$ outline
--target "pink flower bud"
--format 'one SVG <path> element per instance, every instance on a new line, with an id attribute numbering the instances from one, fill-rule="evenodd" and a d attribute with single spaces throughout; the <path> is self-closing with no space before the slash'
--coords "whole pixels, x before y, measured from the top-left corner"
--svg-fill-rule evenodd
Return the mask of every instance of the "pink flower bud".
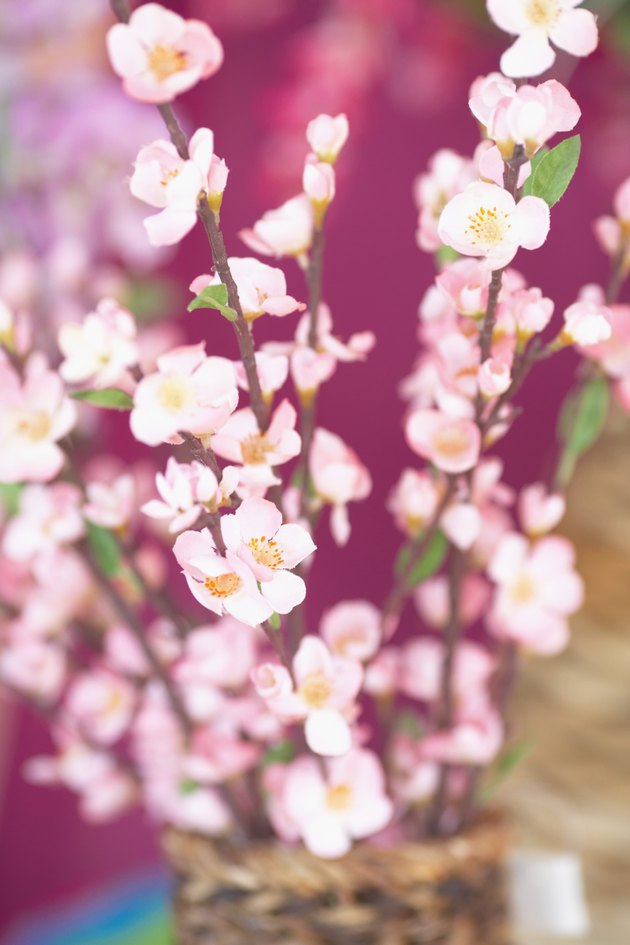
<path id="1" fill-rule="evenodd" d="M 563 496 L 558 494 L 550 494 L 543 483 L 537 483 L 524 488 L 520 495 L 518 505 L 519 518 L 524 531 L 532 537 L 538 537 L 554 529 L 565 513 L 566 502 Z"/>
<path id="2" fill-rule="evenodd" d="M 611 337 L 612 331 L 609 317 L 610 311 L 606 306 L 597 304 L 593 302 L 584 300 L 576 302 L 567 309 L 564 314 L 565 322 L 561 337 L 565 343 L 579 345 L 585 347 L 605 341 Z"/>
<path id="3" fill-rule="evenodd" d="M 325 114 L 321 114 L 308 123 L 306 134 L 307 140 L 311 148 L 316 155 L 319 161 L 334 164 L 349 135 L 349 123 L 345 114 L 340 114 L 335 117 Z"/>
<path id="4" fill-rule="evenodd" d="M 509 389 L 511 382 L 511 359 L 504 357 L 499 356 L 489 358 L 479 367 L 477 375 L 480 393 L 486 398 L 489 399 L 499 396 L 504 393 Z"/>

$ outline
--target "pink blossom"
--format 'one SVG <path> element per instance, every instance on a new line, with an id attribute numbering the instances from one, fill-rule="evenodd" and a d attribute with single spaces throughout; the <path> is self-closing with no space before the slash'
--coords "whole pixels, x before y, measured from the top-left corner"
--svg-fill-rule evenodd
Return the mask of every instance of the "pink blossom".
<path id="1" fill-rule="evenodd" d="M 203 787 L 198 787 L 187 793 L 176 794 L 172 797 L 164 812 L 165 819 L 182 830 L 192 831 L 211 836 L 219 836 L 225 834 L 229 829 L 232 823 L 232 818 L 229 810 L 217 791 L 211 788 Z"/>
<path id="2" fill-rule="evenodd" d="M 495 635 L 517 641 L 527 649 L 540 654 L 554 654 L 563 649 L 568 640 L 567 617 L 579 609 L 583 599 L 583 583 L 574 569 L 574 549 L 570 542 L 563 538 L 546 536 L 531 545 L 524 536 L 511 532 L 501 540 L 489 564 L 489 574 L 497 587 L 489 619 L 489 627 Z"/>
<path id="3" fill-rule="evenodd" d="M 503 187 L 504 181 L 505 163 L 499 148 L 487 139 L 483 139 L 476 148 L 474 157 L 476 162 L 480 178 L 485 181 Z M 531 175 L 532 171 L 531 161 L 526 161 L 520 166 L 516 185 L 520 189 Z"/>
<path id="4" fill-rule="evenodd" d="M 395 693 L 398 685 L 400 662 L 400 652 L 398 648 L 391 646 L 386 646 L 381 648 L 366 668 L 363 688 L 366 692 L 375 697 L 389 697 Z"/>
<path id="5" fill-rule="evenodd" d="M 401 660 L 399 685 L 402 692 L 412 698 L 432 703 L 438 696 L 441 690 L 441 677 L 445 653 L 445 647 L 441 640 L 430 638 L 413 639 L 403 647 Z M 478 644 L 468 641 L 462 641 L 456 647 L 452 681 L 453 694 L 457 704 L 463 704 L 484 695 L 495 666 L 495 661 L 488 651 Z"/>
<path id="6" fill-rule="evenodd" d="M 617 190 L 614 197 L 613 204 L 617 218 L 625 225 L 630 225 L 630 178 L 627 178 L 620 186 Z"/>
<path id="7" fill-rule="evenodd" d="M 331 164 L 325 161 L 318 161 L 316 154 L 309 154 L 305 162 L 302 181 L 304 193 L 308 196 L 314 208 L 316 220 L 318 219 L 334 197 L 336 188 L 335 171 Z"/>
<path id="8" fill-rule="evenodd" d="M 452 503 L 445 511 L 442 516 L 440 522 L 443 532 L 452 544 L 462 551 L 468 551 L 473 546 L 480 534 L 483 522 L 480 510 L 470 502 L 461 501 Z"/>
<path id="9" fill-rule="evenodd" d="M 497 356 L 487 359 L 479 368 L 477 378 L 480 392 L 484 398 L 489 399 L 500 396 L 508 390 L 512 381 L 511 371 L 512 358 L 504 356 Z"/>
<path id="10" fill-rule="evenodd" d="M 297 417 L 296 409 L 285 398 L 274 411 L 268 428 L 264 433 L 260 433 L 255 416 L 251 408 L 245 408 L 234 413 L 212 440 L 212 445 L 216 454 L 234 463 L 243 464 L 240 470 L 240 484 L 246 492 L 263 491 L 270 486 L 279 482 L 272 468 L 287 462 L 299 454 L 301 447 L 301 439 L 295 428 Z"/>
<path id="11" fill-rule="evenodd" d="M 399 732 L 392 738 L 391 755 L 393 771 L 393 786 L 396 797 L 408 803 L 415 804 L 424 802 L 434 795 L 439 783 L 440 768 L 437 764 L 424 760 L 421 753 L 421 743 L 413 739 L 409 735 Z"/>
<path id="12" fill-rule="evenodd" d="M 584 299 L 575 303 L 567 308 L 564 313 L 564 326 L 561 337 L 566 344 L 575 344 L 585 347 L 593 345 L 597 345 L 610 339 L 612 334 L 612 330 L 610 322 L 610 309 L 605 305 L 599 304 Z"/>
<path id="13" fill-rule="evenodd" d="M 304 256 L 310 248 L 312 240 L 314 223 L 314 214 L 310 199 L 303 193 L 284 203 L 281 207 L 266 212 L 260 220 L 249 230 L 242 230 L 239 235 L 249 248 L 263 255 L 278 256 Z"/>
<path id="14" fill-rule="evenodd" d="M 155 480 L 160 499 L 153 499 L 147 502 L 141 507 L 141 511 L 151 518 L 169 522 L 168 529 L 172 535 L 192 526 L 202 512 L 206 509 L 213 512 L 225 505 L 229 505 L 229 498 L 238 485 L 239 473 L 235 467 L 229 466 L 224 469 L 220 484 L 208 467 L 197 461 L 187 464 L 178 463 L 173 456 L 167 462 L 165 474 L 158 473 Z"/>
<path id="15" fill-rule="evenodd" d="M 275 355 L 262 351 L 258 351 L 255 356 L 256 366 L 258 376 L 265 401 L 270 404 L 275 392 L 282 388 L 288 377 L 289 367 L 288 358 L 282 354 Z M 245 390 L 249 390 L 248 380 L 242 361 L 237 361 L 235 367 L 238 385 Z"/>
<path id="16" fill-rule="evenodd" d="M 112 299 L 105 299 L 98 303 L 96 310 L 87 314 L 81 323 L 67 322 L 62 325 L 58 334 L 58 344 L 65 359 L 60 366 L 59 373 L 67 383 L 84 383 L 88 381 L 96 388 L 116 386 L 123 380 L 127 370 L 137 363 L 136 327 L 133 315 Z"/>
<path id="17" fill-rule="evenodd" d="M 442 241 L 464 255 L 483 257 L 485 266 L 492 270 L 502 269 L 511 262 L 520 247 L 531 250 L 539 248 L 545 241 L 549 232 L 550 216 L 548 205 L 540 197 L 526 196 L 517 203 L 508 191 L 494 184 L 481 182 L 472 184 L 448 203 L 442 212 L 438 226 L 439 235 Z"/>
<path id="18" fill-rule="evenodd" d="M 102 777 L 89 782 L 80 796 L 79 810 L 81 817 L 89 823 L 106 823 L 126 812 L 138 799 L 138 789 L 136 781 L 128 772 L 118 769 L 112 760 L 112 769 L 104 773 Z"/>
<path id="19" fill-rule="evenodd" d="M 170 141 L 161 139 L 141 149 L 136 160 L 130 184 L 131 194 L 160 211 L 144 220 L 150 243 L 155 246 L 176 244 L 194 227 L 197 217 L 197 206 L 200 198 L 207 199 L 214 212 L 218 212 L 227 181 L 228 171 L 224 163 L 213 154 L 214 141 L 213 132 L 206 128 L 196 130 L 189 143 L 190 159 L 184 161 Z"/>
<path id="20" fill-rule="evenodd" d="M 273 609 L 260 593 L 255 576 L 249 567 L 234 554 L 228 551 L 225 557 L 218 555 L 208 529 L 200 531 L 186 531 L 180 534 L 176 540 L 173 549 L 176 559 L 181 567 L 192 594 L 200 604 L 218 615 L 227 613 L 249 626 L 257 626 L 271 616 Z"/>
<path id="21" fill-rule="evenodd" d="M 261 751 L 260 746 L 247 741 L 231 733 L 223 732 L 211 725 L 207 725 L 195 731 L 189 749 L 183 761 L 183 771 L 186 776 L 203 784 L 215 784 L 228 781 L 252 769 L 260 759 Z"/>
<path id="22" fill-rule="evenodd" d="M 491 273 L 480 261 L 473 259 L 461 259 L 446 267 L 437 277 L 436 282 L 438 287 L 455 307 L 460 315 L 478 317 L 486 312 Z"/>
<path id="23" fill-rule="evenodd" d="M 464 472 L 476 465 L 481 446 L 481 437 L 478 426 L 471 420 L 459 419 L 452 419 L 439 411 L 433 410 L 417 409 L 410 414 L 405 425 L 405 431 L 408 444 L 417 454 L 430 461 L 442 471 L 453 474 Z"/>
<path id="24" fill-rule="evenodd" d="M 157 360 L 158 371 L 143 378 L 137 386 L 134 396 L 134 406 L 130 418 L 131 431 L 136 439 L 151 446 L 174 440 L 181 430 L 200 436 L 213 434 L 223 426 L 237 405 L 238 392 L 233 364 L 225 358 L 205 356 L 205 343 L 200 344 L 180 347 L 160 356 Z"/>
<path id="25" fill-rule="evenodd" d="M 100 744 L 109 745 L 119 740 L 127 729 L 131 719 L 135 704 L 134 689 L 130 684 L 113 673 L 103 670 L 94 670 L 76 676 L 67 695 L 65 706 L 68 715 L 76 724 L 81 733 Z"/>
<path id="26" fill-rule="evenodd" d="M 319 304 L 317 315 L 316 349 L 318 353 L 331 355 L 336 361 L 347 363 L 365 360 L 367 356 L 374 346 L 376 339 L 374 334 L 370 331 L 355 333 L 345 343 L 333 334 L 333 319 L 329 306 L 324 303 Z M 296 330 L 296 342 L 299 347 L 309 347 L 310 314 L 306 313 L 300 320 Z"/>
<path id="27" fill-rule="evenodd" d="M 588 357 L 599 363 L 604 371 L 610 378 L 622 380 L 630 375 L 630 305 L 615 305 L 607 307 L 605 314 L 611 329 L 611 337 L 598 344 L 589 346 L 583 353 Z"/>
<path id="28" fill-rule="evenodd" d="M 488 764 L 496 758 L 502 746 L 504 738 L 504 726 L 499 714 L 484 700 L 465 706 L 464 712 L 458 714 L 454 727 L 448 732 L 439 731 L 423 739 L 420 750 L 423 758 L 436 762 L 480 766 Z"/>
<path id="29" fill-rule="evenodd" d="M 28 639 L 20 640 L 19 638 L 4 645 L 0 653 L 0 681 L 10 687 L 42 704 L 50 704 L 56 701 L 59 697 L 66 678 L 67 663 L 63 649 L 56 644 L 37 639 Z"/>
<path id="30" fill-rule="evenodd" d="M 431 627 L 440 629 L 447 625 L 450 611 L 448 580 L 443 574 L 424 580 L 415 590 L 414 599 L 419 615 Z M 479 575 L 472 572 L 464 576 L 461 584 L 459 606 L 459 618 L 463 626 L 467 626 L 475 622 L 481 617 L 489 603 L 490 595 L 490 585 Z"/>
<path id="31" fill-rule="evenodd" d="M 314 753 L 328 756 L 338 756 L 348 753 L 352 744 L 352 734 L 347 715 L 354 711 L 354 703 L 360 689 L 363 676 L 361 664 L 355 660 L 333 656 L 320 638 L 308 634 L 302 640 L 293 661 L 294 687 L 289 688 L 290 679 L 283 668 L 274 671 L 268 666 L 254 673 L 254 680 L 272 712 L 285 722 L 305 721 L 305 740 Z"/>
<path id="32" fill-rule="evenodd" d="M 285 316 L 297 310 L 303 310 L 305 306 L 287 294 L 286 277 L 281 269 L 267 265 L 252 257 L 232 257 L 227 260 L 237 286 L 239 299 L 245 318 L 251 322 L 263 315 Z M 194 293 L 198 294 L 209 285 L 221 285 L 219 274 L 213 276 L 205 275 L 197 277 L 189 287 Z"/>
<path id="33" fill-rule="evenodd" d="M 518 88 L 515 83 L 497 73 L 493 73 L 473 85 L 469 104 L 472 112 L 485 127 L 488 137 L 496 142 L 504 159 L 511 158 L 516 145 L 522 146 L 528 156 L 532 155 L 557 133 L 572 130 L 579 120 L 581 113 L 579 107 L 566 88 L 554 79 L 536 86 L 524 85 Z"/>
<path id="34" fill-rule="evenodd" d="M 292 379 L 303 404 L 310 404 L 315 396 L 321 384 L 330 379 L 336 368 L 336 362 L 333 356 L 327 353 L 321 353 L 309 348 L 297 348 L 292 354 L 290 363 Z"/>
<path id="35" fill-rule="evenodd" d="M 551 320 L 554 309 L 554 303 L 551 299 L 544 297 L 540 288 L 530 288 L 519 290 L 510 294 L 499 302 L 498 323 L 507 330 L 516 334 L 521 339 L 526 340 L 545 329 Z"/>
<path id="36" fill-rule="evenodd" d="M 303 601 L 306 593 L 306 587 L 302 578 L 291 571 L 317 548 L 307 531 L 300 524 L 282 524 L 282 514 L 274 504 L 262 498 L 246 497 L 234 514 L 224 515 L 221 519 L 221 529 L 227 549 L 246 563 L 259 582 L 262 595 L 277 613 L 286 614 Z"/>
<path id="37" fill-rule="evenodd" d="M 420 214 L 417 235 L 417 241 L 420 248 L 429 252 L 435 252 L 441 246 L 441 239 L 438 234 L 437 225 L 441 212 L 450 199 L 460 192 L 476 178 L 473 162 L 449 149 L 441 149 L 430 159 L 427 172 L 419 176 L 414 183 L 415 201 Z"/>
<path id="38" fill-rule="evenodd" d="M 309 144 L 319 160 L 333 165 L 349 136 L 349 124 L 346 114 L 340 114 L 334 117 L 326 114 L 320 114 L 308 123 L 306 135 Z"/>
<path id="39" fill-rule="evenodd" d="M 487 0 L 488 12 L 498 27 L 517 37 L 514 43 L 501 57 L 501 69 L 507 76 L 518 77 L 536 76 L 544 72 L 553 65 L 556 55 L 549 41 L 559 48 L 579 57 L 590 55 L 598 45 L 598 34 L 595 16 L 589 11 L 576 8 L 583 0 L 500 0 Z"/>
<path id="40" fill-rule="evenodd" d="M 98 481 L 89 481 L 86 487 L 86 502 L 83 509 L 85 517 L 94 523 L 102 527 L 112 529 L 122 529 L 128 526 L 135 512 L 136 504 L 136 485 L 134 477 L 130 472 L 119 476 L 109 483 Z"/>
<path id="41" fill-rule="evenodd" d="M 74 404 L 65 394 L 63 383 L 56 373 L 48 369 L 45 359 L 34 353 L 26 363 L 23 383 L 0 351 L 0 439 L 2 446 L 0 453 L 0 481 L 5 483 L 22 481 L 47 482 L 55 477 L 63 465 L 64 455 L 57 443 L 70 432 L 76 421 L 76 409 Z"/>
<path id="42" fill-rule="evenodd" d="M 109 628 L 105 636 L 104 648 L 108 666 L 115 672 L 142 678 L 148 675 L 150 667 L 143 649 L 131 630 L 126 626 L 118 624 Z"/>
<path id="43" fill-rule="evenodd" d="M 368 470 L 360 461 L 357 456 L 337 435 L 318 427 L 314 434 L 310 458 L 310 472 L 315 490 L 320 501 L 331 504 L 333 508 L 331 519 L 331 530 L 336 543 L 342 546 L 346 544 L 350 535 L 350 525 L 347 510 L 347 502 L 363 500 L 371 493 L 372 481 Z"/>
<path id="44" fill-rule="evenodd" d="M 432 518 L 437 507 L 442 490 L 441 483 L 435 479 L 426 471 L 418 471 L 411 469 L 405 469 L 387 501 L 387 508 L 394 517 L 395 522 L 398 528 L 410 535 L 416 535 Z"/>
<path id="45" fill-rule="evenodd" d="M 10 559 L 20 562 L 28 562 L 38 554 L 44 554 L 77 540 L 83 535 L 84 525 L 80 511 L 81 493 L 77 487 L 68 483 L 55 483 L 49 486 L 29 485 L 24 488 L 20 495 L 18 514 L 12 517 L 7 524 L 2 540 L 2 550 Z"/>
<path id="46" fill-rule="evenodd" d="M 554 529 L 565 515 L 566 501 L 563 495 L 549 493 L 544 483 L 535 483 L 523 489 L 520 494 L 518 504 L 519 520 L 524 531 L 531 537 L 539 537 Z"/>
<path id="47" fill-rule="evenodd" d="M 390 822 L 394 806 L 385 793 L 385 778 L 378 757 L 370 751 L 355 750 L 345 757 L 328 762 L 325 776 L 315 759 L 302 757 L 291 764 L 284 781 L 281 800 L 287 815 L 294 823 L 307 848 L 315 855 L 324 858 L 338 858 L 350 850 L 353 839 L 360 839 L 381 831 Z"/>
<path id="48" fill-rule="evenodd" d="M 322 637 L 333 654 L 362 662 L 369 660 L 376 654 L 381 640 L 380 612 L 372 603 L 362 600 L 340 602 L 328 610 L 322 618 L 320 629 Z"/>
<path id="49" fill-rule="evenodd" d="M 227 690 L 237 690 L 245 684 L 255 663 L 256 653 L 256 638 L 252 629 L 231 617 L 226 616 L 212 626 L 201 626 L 192 631 L 186 638 L 183 656 L 177 669 L 178 679 L 194 685 L 203 683 Z"/>
<path id="50" fill-rule="evenodd" d="M 188 20 L 156 3 L 146 3 L 132 12 L 128 24 L 117 23 L 107 33 L 107 47 L 112 68 L 124 81 L 125 90 L 131 97 L 142 101 L 156 103 L 170 102 L 178 95 L 193 87 L 198 81 L 212 76 L 221 66 L 223 59 L 223 49 L 221 43 L 207 24 L 198 20 Z"/>
<path id="51" fill-rule="evenodd" d="M 82 817 L 89 822 L 101 823 L 109 820 L 123 812 L 137 800 L 137 789 L 134 779 L 126 772 L 121 770 L 112 756 L 84 745 L 81 741 L 65 736 L 62 741 L 62 747 L 55 757 L 37 756 L 29 759 L 24 768 L 25 778 L 35 784 L 61 784 L 78 793 L 80 798 L 79 808 Z"/>

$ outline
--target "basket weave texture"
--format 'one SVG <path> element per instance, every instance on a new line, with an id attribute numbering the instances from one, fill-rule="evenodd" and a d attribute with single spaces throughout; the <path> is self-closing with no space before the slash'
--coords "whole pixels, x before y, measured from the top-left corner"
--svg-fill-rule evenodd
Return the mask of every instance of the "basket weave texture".
<path id="1" fill-rule="evenodd" d="M 269 842 L 254 842 L 240 846 L 213 842 L 199 836 L 171 830 L 164 835 L 164 846 L 175 877 L 174 904 L 177 945 L 510 945 L 502 867 L 509 837 L 505 825 L 498 817 L 485 817 L 464 834 L 448 840 L 404 844 L 390 849 L 358 843 L 349 854 L 338 860 L 321 861 L 304 850 Z"/>

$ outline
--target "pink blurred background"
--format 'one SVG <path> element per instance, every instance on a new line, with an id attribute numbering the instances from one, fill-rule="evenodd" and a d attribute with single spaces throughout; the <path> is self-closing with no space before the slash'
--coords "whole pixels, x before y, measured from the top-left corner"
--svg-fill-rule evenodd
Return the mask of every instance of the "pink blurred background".
<path id="1" fill-rule="evenodd" d="M 414 462 L 401 436 L 398 382 L 409 372 L 416 353 L 416 310 L 433 276 L 432 260 L 416 249 L 412 181 L 440 146 L 471 153 L 479 136 L 466 105 L 471 79 L 495 68 L 505 41 L 484 19 L 482 3 L 420 0 L 184 0 L 165 5 L 209 21 L 224 41 L 227 61 L 218 75 L 176 104 L 187 130 L 208 124 L 231 173 L 221 218 L 230 253 L 248 255 L 235 234 L 298 189 L 304 151 L 303 126 L 320 111 L 349 113 L 353 140 L 341 163 L 338 191 L 328 225 L 324 288 L 340 336 L 371 328 L 379 341 L 367 364 L 342 367 L 321 395 L 320 422 L 350 443 L 373 473 L 374 487 L 370 501 L 351 507 L 353 534 L 347 549 L 337 549 L 323 533 L 309 594 L 309 621 L 338 598 L 367 597 L 379 603 L 387 593 L 398 537 L 383 504 L 403 465 Z M 89 0 L 68 41 L 66 28 L 76 13 L 57 0 L 27 3 L 28 13 L 4 0 L 0 23 L 8 40 L 0 73 L 6 117 L 0 208 L 10 223 L 1 250 L 27 245 L 45 257 L 60 235 L 71 233 L 90 244 L 90 254 L 102 265 L 121 264 L 147 279 L 154 265 L 135 209 L 128 204 L 125 179 L 138 146 L 162 132 L 149 107 L 130 106 L 104 61 L 101 38 L 109 20 L 106 0 Z M 133 865 L 153 863 L 159 856 L 149 824 L 139 812 L 107 827 L 88 827 L 79 820 L 71 794 L 29 786 L 19 776 L 23 760 L 50 747 L 45 728 L 28 713 L 2 704 L 5 776 L 4 796 L 0 779 L 0 931 L 33 908 L 98 883 Z M 543 252 L 518 258 L 521 270 L 563 309 L 585 282 L 606 280 L 607 266 L 591 234 L 591 220 L 608 209 L 615 186 L 630 173 L 630 17 L 625 4 L 601 3 L 602 15 L 615 12 L 596 55 L 578 66 L 559 58 L 554 74 L 569 84 L 582 109 L 583 158 L 570 193 L 553 211 L 552 232 Z M 573 377 L 574 363 L 569 354 L 539 367 L 526 394 L 528 410 L 501 448 L 510 482 L 516 487 L 544 476 L 552 461 L 557 408 Z M 234 355 L 230 326 L 213 313 L 185 314 L 188 282 L 210 265 L 202 232 L 195 231 L 163 265 L 177 283 L 171 314 L 178 314 L 190 340 L 209 339 L 208 350 Z M 290 293 L 303 300 L 305 292 L 297 266 L 286 265 Z M 273 323 L 272 334 L 289 337 L 293 325 Z M 84 209 L 92 198 L 102 202 L 95 215 Z M 124 436 L 125 450 L 135 456 L 131 438 Z M 63 203 L 58 195 L 64 187 L 73 196 Z M 268 325 L 260 325 L 259 338 L 269 337 Z"/>

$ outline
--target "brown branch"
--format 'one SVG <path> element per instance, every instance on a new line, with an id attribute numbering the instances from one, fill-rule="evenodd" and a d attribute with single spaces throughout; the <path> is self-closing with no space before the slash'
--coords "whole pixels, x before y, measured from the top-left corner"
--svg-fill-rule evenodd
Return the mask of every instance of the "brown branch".
<path id="1" fill-rule="evenodd" d="M 233 324 L 241 357 L 248 381 L 251 405 L 261 431 L 266 430 L 269 418 L 269 409 L 264 400 L 256 366 L 253 341 L 248 323 L 244 316 L 238 295 L 237 287 L 229 267 L 223 236 L 215 215 L 208 203 L 206 194 L 202 192 L 198 201 L 197 210 L 210 244 L 215 268 L 222 282 L 227 288 L 229 305 L 236 313 L 237 317 Z M 164 122 L 172 142 L 183 160 L 190 158 L 187 138 L 170 104 L 159 104 L 157 108 Z M 111 0 L 112 9 L 119 20 L 124 23 L 128 22 L 129 16 L 125 0 Z"/>
<path id="2" fill-rule="evenodd" d="M 611 305 L 616 303 L 622 287 L 628 274 L 627 270 L 626 259 L 628 253 L 629 235 L 625 233 L 621 239 L 620 247 L 614 261 L 612 270 L 606 293 L 606 304 Z"/>
<path id="3" fill-rule="evenodd" d="M 455 709 L 453 689 L 453 678 L 456 652 L 462 629 L 460 615 L 461 582 L 465 571 L 465 559 L 463 553 L 452 545 L 448 577 L 449 583 L 449 617 L 445 632 L 444 657 L 441 669 L 440 694 L 437 709 L 435 727 L 437 731 L 449 731 L 453 726 L 455 719 Z M 448 783 L 451 766 L 443 763 L 440 767 L 439 783 L 429 812 L 427 828 L 430 835 L 439 835 L 441 823 L 448 800 Z"/>
<path id="4" fill-rule="evenodd" d="M 125 24 L 129 22 L 130 15 L 125 0 L 111 0 L 111 7 L 115 15 L 119 21 Z"/>
<path id="5" fill-rule="evenodd" d="M 185 736 L 187 737 L 191 734 L 192 725 L 179 695 L 161 662 L 147 639 L 145 630 L 136 613 L 126 600 L 102 572 L 92 555 L 86 542 L 82 542 L 77 546 L 93 577 L 105 596 L 111 603 L 124 623 L 130 630 L 139 644 L 149 664 L 164 687 L 172 709 Z"/>

